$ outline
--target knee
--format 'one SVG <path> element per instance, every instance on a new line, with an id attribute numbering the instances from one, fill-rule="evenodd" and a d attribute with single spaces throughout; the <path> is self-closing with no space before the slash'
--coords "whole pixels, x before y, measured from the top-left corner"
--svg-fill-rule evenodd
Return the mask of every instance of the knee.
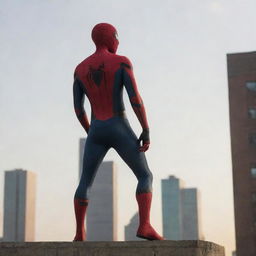
<path id="1" fill-rule="evenodd" d="M 152 173 L 150 172 L 151 171 L 147 172 L 140 176 L 138 180 L 139 181 L 138 184 L 137 192 L 141 193 L 144 192 L 148 192 L 152 191 L 152 187 L 153 177 Z"/>
<path id="2" fill-rule="evenodd" d="M 151 172 L 149 171 L 146 172 L 142 175 L 139 177 L 139 179 L 147 181 L 148 183 L 152 183 L 153 181 L 153 176 Z"/>
<path id="3" fill-rule="evenodd" d="M 90 191 L 89 187 L 83 184 L 79 184 L 79 185 L 76 190 L 75 195 L 74 197 L 77 198 L 82 199 L 89 200 L 89 189 Z"/>
<path id="4" fill-rule="evenodd" d="M 153 180 L 153 175 L 150 171 L 148 172 L 147 173 L 147 174 L 145 178 L 149 184 L 152 184 Z"/>

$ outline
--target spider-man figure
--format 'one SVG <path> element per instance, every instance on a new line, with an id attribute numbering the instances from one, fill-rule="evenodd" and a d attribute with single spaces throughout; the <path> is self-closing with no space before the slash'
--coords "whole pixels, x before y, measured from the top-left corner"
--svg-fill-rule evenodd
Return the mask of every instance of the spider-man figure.
<path id="1" fill-rule="evenodd" d="M 152 174 L 148 166 L 144 153 L 149 147 L 150 142 L 149 133 L 149 129 L 143 102 L 139 94 L 133 73 L 132 65 L 127 57 L 117 55 L 116 52 L 119 42 L 117 38 L 117 31 L 112 25 L 105 23 L 100 23 L 93 28 L 92 33 L 92 38 L 96 46 L 96 51 L 77 66 L 75 70 L 73 90 L 74 106 L 77 117 L 88 135 L 84 149 L 83 170 L 79 185 L 76 191 L 74 199 L 74 205 L 77 225 L 74 241 L 83 241 L 87 238 L 84 228 L 84 220 L 89 200 L 89 192 L 98 168 L 108 150 L 114 148 L 135 174 L 138 180 L 138 184 L 136 192 L 136 198 L 138 203 L 140 224 L 136 236 L 150 240 L 161 240 L 163 239 L 153 228 L 150 223 L 150 211 L 152 196 Z M 129 124 L 124 112 L 123 95 L 123 87 L 126 88 L 131 104 L 143 129 L 139 139 L 136 136 Z M 88 98 L 91 106 L 91 124 L 89 124 L 88 119 L 83 106 L 85 94 Z"/>

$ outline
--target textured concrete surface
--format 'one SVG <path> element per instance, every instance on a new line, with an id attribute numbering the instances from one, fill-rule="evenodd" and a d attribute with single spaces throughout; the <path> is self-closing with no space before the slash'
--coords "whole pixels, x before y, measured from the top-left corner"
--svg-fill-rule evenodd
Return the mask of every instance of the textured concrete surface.
<path id="1" fill-rule="evenodd" d="M 20 242 L 15 243 L 13 242 L 0 242 L 0 256 L 131 256 L 135 255 L 144 256 L 225 256 L 224 247 L 220 246 L 215 243 L 197 240 L 191 241 L 148 241 L 112 242 L 26 242 L 28 243 Z"/>

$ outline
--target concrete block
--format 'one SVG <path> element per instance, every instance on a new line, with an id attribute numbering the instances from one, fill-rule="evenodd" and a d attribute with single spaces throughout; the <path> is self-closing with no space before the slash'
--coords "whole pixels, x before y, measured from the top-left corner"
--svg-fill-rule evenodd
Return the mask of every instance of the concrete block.
<path id="1" fill-rule="evenodd" d="M 166 240 L 164 241 L 140 241 L 118 242 L 44 242 L 0 242 L 0 256 L 74 256 L 138 256 L 211 256 L 225 256 L 224 247 L 211 242 L 197 240 L 189 241 L 174 241 Z"/>

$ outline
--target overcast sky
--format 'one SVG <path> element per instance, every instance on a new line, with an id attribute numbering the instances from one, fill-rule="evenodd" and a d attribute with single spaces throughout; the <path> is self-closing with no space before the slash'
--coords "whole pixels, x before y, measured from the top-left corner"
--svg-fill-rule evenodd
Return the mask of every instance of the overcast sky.
<path id="1" fill-rule="evenodd" d="M 235 247 L 232 178 L 231 162 L 226 61 L 226 53 L 254 51 L 256 46 L 255 23 L 256 0 L 214 0 L 130 1 L 34 0 L 20 1 L 2 0 L 0 7 L 1 50 L 0 71 L 0 192 L 0 218 L 3 214 L 2 199 L 4 171 L 20 167 L 37 173 L 37 209 L 36 240 L 61 240 L 72 241 L 74 233 L 74 219 L 72 201 L 77 184 L 78 170 L 78 141 L 85 133 L 74 115 L 72 103 L 72 80 L 75 66 L 94 51 L 94 46 L 90 38 L 91 29 L 96 23 L 103 22 L 112 23 L 118 30 L 120 43 L 118 54 L 128 56 L 133 63 L 139 89 L 145 104 L 150 126 L 152 143 L 147 155 L 150 168 L 154 175 L 154 194 L 152 214 L 152 222 L 161 232 L 161 179 L 173 174 L 182 179 L 187 187 L 197 187 L 201 193 L 202 228 L 205 239 L 225 246 L 228 256 Z M 105 159 L 115 161 L 118 168 L 118 207 L 119 239 L 123 241 L 123 228 L 137 210 L 134 194 L 137 180 L 115 152 L 111 149 Z M 125 92 L 125 101 L 130 122 L 135 131 L 139 135 L 141 128 L 130 106 Z M 85 109 L 90 113 L 88 102 Z"/>

